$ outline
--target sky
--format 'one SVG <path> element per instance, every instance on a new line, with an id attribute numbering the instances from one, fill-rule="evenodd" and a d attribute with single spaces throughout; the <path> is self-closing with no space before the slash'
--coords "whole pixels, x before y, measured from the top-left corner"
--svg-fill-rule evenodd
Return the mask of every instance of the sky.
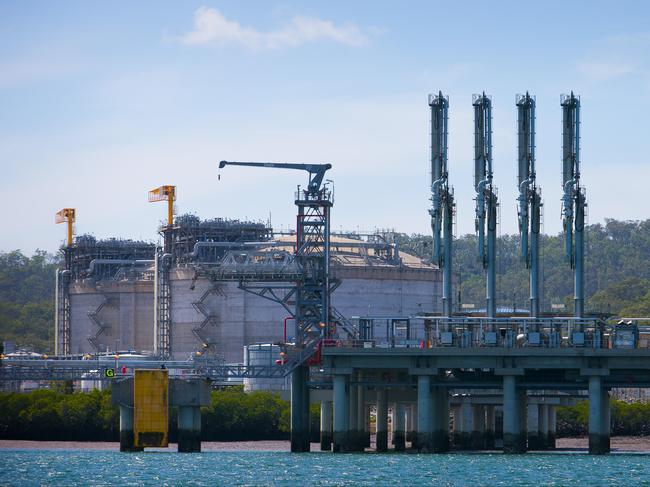
<path id="1" fill-rule="evenodd" d="M 315 1 L 311 2 L 237 1 L 118 1 L 111 2 L 3 0 L 0 6 L 0 187 L 5 215 L 0 234 L 0 251 L 55 251 L 65 238 L 65 226 L 54 224 L 54 213 L 65 206 L 77 208 L 76 233 L 157 241 L 157 228 L 167 211 L 162 203 L 147 203 L 147 191 L 164 184 L 177 185 L 177 213 L 193 213 L 203 218 L 222 217 L 270 221 L 277 230 L 294 226 L 293 190 L 308 179 L 303 172 L 229 167 L 219 171 L 219 160 L 331 163 L 335 192 L 333 230 L 393 229 L 408 233 L 430 233 L 429 116 L 427 94 L 440 91 L 449 96 L 449 177 L 457 199 L 457 236 L 474 232 L 473 145 L 472 94 L 484 91 L 493 99 L 494 180 L 500 197 L 500 234 L 516 233 L 516 94 L 528 91 L 537 99 L 537 174 L 544 201 L 544 232 L 554 235 L 561 231 L 561 94 L 573 91 L 581 97 L 582 182 L 587 191 L 589 223 L 602 223 L 607 218 L 634 220 L 650 218 L 647 200 L 650 171 L 648 144 L 650 99 L 650 3 L 644 1 L 446 2 Z"/>

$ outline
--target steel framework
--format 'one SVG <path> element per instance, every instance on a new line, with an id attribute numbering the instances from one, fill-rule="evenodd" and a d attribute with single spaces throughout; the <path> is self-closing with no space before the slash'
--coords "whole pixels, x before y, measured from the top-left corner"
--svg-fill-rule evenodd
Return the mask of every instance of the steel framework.
<path id="1" fill-rule="evenodd" d="M 498 199 L 493 183 L 492 158 L 492 132 L 491 99 L 484 94 L 473 96 L 475 141 L 475 163 L 474 184 L 476 192 L 476 218 L 475 223 L 478 236 L 478 251 L 479 259 L 486 270 L 486 305 L 488 317 L 496 317 L 496 235 Z"/>
<path id="2" fill-rule="evenodd" d="M 540 306 L 539 295 L 539 248 L 541 209 L 541 193 L 536 184 L 535 157 L 535 99 L 527 93 L 517 96 L 516 104 L 518 112 L 518 209 L 519 229 L 521 240 L 521 256 L 526 266 L 529 270 L 530 288 L 530 317 L 539 317 Z"/>
<path id="3" fill-rule="evenodd" d="M 432 207 L 429 211 L 431 218 L 431 223 L 433 234 L 433 246 L 432 259 L 435 264 L 443 268 L 443 292 L 442 299 L 444 316 L 452 316 L 452 258 L 453 220 L 455 207 L 453 193 L 448 184 L 447 151 L 448 127 L 448 111 L 449 101 L 440 91 L 438 95 L 429 95 L 429 105 L 431 109 L 431 177 Z M 441 232 L 445 232 L 442 238 L 443 246 L 441 243 Z"/>
<path id="4" fill-rule="evenodd" d="M 574 271 L 574 316 L 581 318 L 584 314 L 584 234 L 586 199 L 584 189 L 580 185 L 580 100 L 572 91 L 570 95 L 564 95 L 560 98 L 563 115 L 563 189 L 562 210 L 566 257 L 571 267 Z"/>

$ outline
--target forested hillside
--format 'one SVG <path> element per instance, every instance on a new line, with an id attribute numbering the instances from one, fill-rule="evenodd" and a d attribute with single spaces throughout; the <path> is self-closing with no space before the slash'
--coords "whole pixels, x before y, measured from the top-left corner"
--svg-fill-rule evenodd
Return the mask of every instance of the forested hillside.
<path id="1" fill-rule="evenodd" d="M 43 352 L 52 352 L 54 347 L 54 328 L 55 270 L 57 266 L 56 258 L 43 251 L 38 251 L 31 257 L 24 256 L 19 250 L 7 253 L 0 253 L 0 341 L 12 340 L 16 345 L 30 348 Z"/>
<path id="2" fill-rule="evenodd" d="M 641 222 L 608 220 L 603 224 L 590 225 L 586 231 L 586 311 L 598 312 L 629 316 L 650 316 L 650 219 Z M 541 306 L 543 311 L 550 311 L 552 304 L 566 304 L 566 312 L 572 312 L 573 281 L 572 272 L 565 258 L 563 235 L 551 236 L 543 235 L 541 241 Z M 528 272 L 520 256 L 519 236 L 504 235 L 498 238 L 497 265 L 497 300 L 499 306 L 527 308 L 529 295 Z M 478 260 L 477 239 L 472 235 L 465 235 L 455 241 L 453 266 L 455 279 L 459 285 L 454 286 L 454 300 L 456 304 L 460 286 L 462 303 L 471 303 L 483 308 L 485 301 L 485 284 L 484 273 Z M 401 250 L 426 258 L 430 257 L 432 237 L 428 236 L 400 234 L 395 238 Z"/>
<path id="3" fill-rule="evenodd" d="M 600 312 L 631 317 L 650 316 L 650 220 L 640 222 L 607 220 L 605 224 L 589 225 L 586 235 L 586 309 L 590 312 Z M 39 250 L 30 258 L 17 251 L 0 254 L 0 340 L 11 340 L 21 346 L 28 346 L 42 352 L 52 352 L 53 346 L 55 277 L 56 257 Z M 573 287 L 572 272 L 565 260 L 563 235 L 542 237 L 542 311 L 549 311 L 552 304 L 567 304 L 566 313 L 571 312 Z M 528 304 L 528 273 L 520 257 L 519 236 L 504 235 L 499 238 L 497 268 L 498 302 L 499 306 L 526 308 Z M 464 235 L 455 240 L 454 274 L 457 284 L 454 288 L 454 301 L 461 290 L 461 303 L 473 303 L 477 308 L 484 306 L 485 287 L 483 272 L 477 259 L 476 238 L 472 235 Z M 426 258 L 431 254 L 431 236 L 398 234 L 394 237 L 401 250 Z"/>

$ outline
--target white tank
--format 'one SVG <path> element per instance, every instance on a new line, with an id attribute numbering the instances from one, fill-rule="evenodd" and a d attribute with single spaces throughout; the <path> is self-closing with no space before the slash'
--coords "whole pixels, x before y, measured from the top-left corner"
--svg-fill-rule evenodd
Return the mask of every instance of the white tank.
<path id="1" fill-rule="evenodd" d="M 280 360 L 280 346 L 268 343 L 262 343 L 260 344 L 251 344 L 244 347 L 244 357 L 243 362 L 245 365 L 270 367 L 277 366 L 276 360 Z M 290 390 L 290 377 L 277 379 L 261 378 L 244 378 L 244 389 L 246 392 L 255 391 L 283 391 Z"/>

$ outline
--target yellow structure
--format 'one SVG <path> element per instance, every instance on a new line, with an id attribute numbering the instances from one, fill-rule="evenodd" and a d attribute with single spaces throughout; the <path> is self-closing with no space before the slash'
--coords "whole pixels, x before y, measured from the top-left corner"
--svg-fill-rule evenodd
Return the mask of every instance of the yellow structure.
<path id="1" fill-rule="evenodd" d="M 71 247 L 73 243 L 73 227 L 76 217 L 76 210 L 73 208 L 64 208 L 55 214 L 55 223 L 57 224 L 67 222 L 67 246 Z"/>
<path id="2" fill-rule="evenodd" d="M 135 369 L 133 402 L 134 406 L 134 422 L 133 426 L 134 438 L 134 446 L 139 448 L 148 447 L 168 447 L 169 383 L 168 370 L 157 370 Z"/>
<path id="3" fill-rule="evenodd" d="M 168 216 L 167 223 L 170 227 L 173 224 L 174 202 L 176 199 L 176 186 L 170 185 L 164 185 L 160 187 L 152 190 L 148 194 L 148 198 L 149 202 L 168 201 Z"/>

